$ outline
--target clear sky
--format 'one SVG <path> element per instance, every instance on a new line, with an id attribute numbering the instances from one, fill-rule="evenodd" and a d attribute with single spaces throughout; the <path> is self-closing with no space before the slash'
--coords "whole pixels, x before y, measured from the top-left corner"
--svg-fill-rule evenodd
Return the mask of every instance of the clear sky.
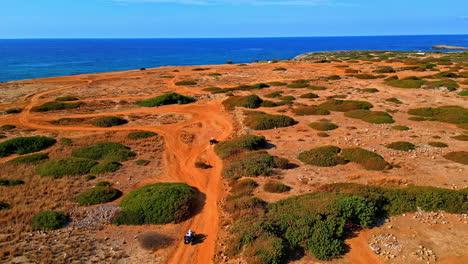
<path id="1" fill-rule="evenodd" d="M 468 34 L 468 0 L 309 0 L 0 0 L 0 38 L 181 38 L 218 37 L 271 37 L 294 36 L 345 36 L 368 35 L 412 35 L 445 34 Z"/>

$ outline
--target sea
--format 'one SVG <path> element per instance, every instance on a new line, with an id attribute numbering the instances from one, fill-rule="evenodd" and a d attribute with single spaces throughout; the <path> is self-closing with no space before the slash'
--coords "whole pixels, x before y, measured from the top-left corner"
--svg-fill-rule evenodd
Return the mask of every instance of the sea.
<path id="1" fill-rule="evenodd" d="M 433 45 L 444 45 L 468 47 L 468 35 L 422 35 L 420 36 L 374 36 L 352 37 L 311 37 L 279 38 L 211 38 L 189 39 L 0 39 L 0 82 L 38 78 L 127 70 L 163 66 L 222 64 L 230 59 L 235 63 L 248 63 L 256 60 L 279 59 L 293 58 L 298 55 L 309 52 L 351 50 L 429 51 Z"/>

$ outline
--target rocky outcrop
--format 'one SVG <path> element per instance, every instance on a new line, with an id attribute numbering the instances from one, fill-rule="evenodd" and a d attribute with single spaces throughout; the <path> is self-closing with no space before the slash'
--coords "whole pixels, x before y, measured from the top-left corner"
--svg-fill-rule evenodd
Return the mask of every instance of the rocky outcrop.
<path id="1" fill-rule="evenodd" d="M 455 46 L 441 45 L 436 45 L 432 46 L 432 49 L 436 49 L 449 50 L 468 50 L 468 48 L 464 47 Z"/>

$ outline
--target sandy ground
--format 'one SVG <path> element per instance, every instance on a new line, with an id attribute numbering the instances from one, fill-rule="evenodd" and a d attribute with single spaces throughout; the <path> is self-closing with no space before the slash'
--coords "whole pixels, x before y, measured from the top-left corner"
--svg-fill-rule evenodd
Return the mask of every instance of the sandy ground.
<path id="1" fill-rule="evenodd" d="M 207 143 L 210 137 L 223 140 L 235 135 L 249 132 L 265 136 L 273 146 L 268 152 L 286 158 L 297 165 L 275 177 L 293 188 L 290 192 L 281 194 L 266 193 L 260 186 L 254 195 L 269 202 L 312 191 L 320 184 L 338 182 L 353 182 L 367 184 L 380 184 L 395 181 L 402 184 L 428 185 L 457 189 L 467 187 L 466 166 L 446 160 L 441 155 L 452 151 L 467 150 L 468 143 L 451 138 L 464 132 L 454 125 L 437 122 L 417 122 L 408 120 L 407 109 L 425 106 L 457 105 L 468 107 L 467 99 L 442 90 L 402 89 L 385 86 L 381 80 L 360 80 L 352 78 L 330 81 L 321 80 L 310 83 L 329 87 L 322 91 L 274 87 L 246 92 L 234 92 L 238 95 L 255 93 L 261 96 L 274 91 L 283 91 L 283 95 L 296 96 L 295 105 L 315 105 L 326 100 L 326 96 L 346 95 L 346 99 L 364 100 L 372 103 L 376 111 L 397 110 L 393 115 L 397 123 L 389 125 L 375 125 L 344 117 L 342 112 L 334 112 L 328 116 L 294 116 L 290 106 L 258 109 L 270 113 L 282 113 L 293 117 L 300 123 L 295 126 L 264 131 L 253 131 L 239 124 L 244 108 L 229 113 L 220 105 L 226 95 L 209 95 L 201 89 L 209 87 L 231 87 L 242 84 L 316 78 L 334 74 L 345 75 L 344 68 L 335 67 L 346 63 L 279 63 L 275 64 L 250 64 L 243 67 L 235 65 L 208 65 L 206 71 L 192 71 L 193 67 L 162 67 L 149 70 L 106 73 L 11 82 L 0 84 L 0 108 L 20 107 L 24 109 L 21 114 L 0 116 L 0 124 L 14 124 L 18 129 L 5 132 L 8 138 L 32 131 L 36 134 L 50 134 L 78 138 L 94 134 L 115 133 L 143 130 L 156 132 L 164 139 L 162 163 L 152 167 L 160 173 L 149 172 L 131 182 L 126 176 L 133 174 L 130 170 L 121 177 L 111 180 L 120 184 L 125 192 L 147 184 L 165 181 L 184 182 L 199 189 L 206 196 L 199 201 L 200 211 L 189 220 L 177 225 L 132 227 L 107 226 L 93 235 L 102 238 L 112 236 L 124 248 L 129 256 L 119 261 L 123 263 L 149 262 L 160 263 L 212 263 L 215 255 L 221 255 L 218 238 L 227 235 L 224 226 L 220 229 L 221 209 L 219 205 L 228 189 L 221 176 L 222 162 Z M 433 249 L 438 258 L 437 263 L 467 263 L 468 246 L 461 238 L 466 237 L 468 229 L 465 220 L 457 220 L 457 216 L 448 216 L 448 224 L 422 223 L 410 215 L 395 218 L 377 228 L 362 231 L 354 238 L 348 240 L 350 252 L 332 263 L 424 263 L 412 253 L 421 245 Z M 359 165 L 350 164 L 329 168 L 320 168 L 302 164 L 296 157 L 299 152 L 323 145 L 334 145 L 342 147 L 358 146 L 375 151 L 401 167 L 383 172 L 364 171 Z M 164 232 L 178 239 L 175 244 L 152 255 L 138 248 L 135 238 L 139 233 L 153 230 Z M 159 95 L 170 91 L 197 97 L 198 101 L 192 104 L 145 108 L 137 107 L 134 102 Z M 405 248 L 396 258 L 388 259 L 374 253 L 369 246 L 373 235 L 392 233 Z M 65 95 L 77 96 L 85 105 L 77 109 L 44 113 L 30 112 L 33 107 Z M 87 121 L 106 115 L 121 116 L 131 121 L 126 125 L 108 128 L 96 128 Z M 329 132 L 330 137 L 321 138 L 307 124 L 322 119 L 330 120 L 340 127 Z M 188 248 L 179 238 L 190 228 L 206 236 L 204 242 Z M 383 145 L 397 140 L 407 140 L 417 145 L 417 149 L 409 153 L 390 150 Z M 86 122 L 67 125 L 55 125 L 50 122 L 64 117 L 85 118 Z M 351 63 L 351 67 L 366 72 L 388 63 Z M 200 159 L 211 165 L 213 169 L 201 170 L 194 167 L 194 163 Z M 450 146 L 443 149 L 427 146 L 428 141 L 442 141 Z M 197 80 L 197 86 L 176 86 L 176 81 Z M 321 96 L 316 99 L 300 99 L 300 94 L 312 92 Z M 292 263 L 323 263 L 307 256 Z M 391 130 L 392 125 L 407 125 L 412 129 L 408 131 Z M 361 92 L 357 88 L 377 88 L 380 92 L 371 94 Z M 384 100 L 395 96 L 404 103 L 397 105 Z M 398 76 L 431 74 L 403 71 Z M 285 72 L 271 71 L 278 67 L 288 68 Z M 262 185 L 268 179 L 260 177 L 256 180 Z M 223 75 L 215 77 L 207 75 L 215 72 Z M 391 64 L 396 68 L 403 65 Z M 4 162 L 13 157 L 0 160 Z"/>

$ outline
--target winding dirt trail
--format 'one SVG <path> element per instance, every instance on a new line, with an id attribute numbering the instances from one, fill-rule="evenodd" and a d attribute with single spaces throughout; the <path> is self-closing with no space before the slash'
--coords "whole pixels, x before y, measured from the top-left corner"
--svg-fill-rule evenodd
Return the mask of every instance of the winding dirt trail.
<path id="1" fill-rule="evenodd" d="M 96 81 L 103 81 L 99 79 L 82 84 L 63 87 L 56 89 L 39 92 L 30 97 L 30 101 L 18 116 L 18 121 L 23 127 L 52 131 L 128 131 L 143 130 L 155 132 L 163 136 L 165 141 L 165 149 L 164 160 L 166 167 L 166 173 L 177 181 L 184 182 L 198 189 L 203 195 L 198 202 L 199 212 L 189 220 L 181 224 L 181 237 L 189 227 L 205 237 L 203 242 L 193 246 L 184 245 L 182 239 L 174 246 L 165 263 L 198 263 L 203 264 L 212 263 L 215 252 L 215 245 L 218 232 L 219 213 L 220 209 L 218 205 L 222 195 L 221 180 L 222 162 L 215 154 L 212 147 L 208 144 L 209 138 L 214 137 L 219 140 L 223 140 L 229 137 L 233 132 L 234 128 L 230 117 L 224 110 L 221 103 L 222 99 L 217 99 L 206 102 L 198 102 L 186 105 L 174 105 L 151 108 L 144 108 L 118 112 L 113 112 L 112 115 L 121 114 L 174 112 L 192 115 L 193 119 L 176 124 L 157 126 L 136 126 L 126 125 L 117 127 L 103 128 L 80 126 L 60 126 L 38 121 L 45 118 L 31 112 L 32 108 L 42 103 L 41 98 L 49 94 L 90 84 Z M 182 92 L 186 94 L 192 94 L 198 90 L 174 86 L 174 79 L 170 79 L 167 84 L 177 92 Z M 194 163 L 201 158 L 214 168 L 207 170 L 202 170 L 195 168 Z M 181 135 L 185 133 L 190 133 L 196 135 L 196 140 L 190 144 L 183 143 Z M 66 117 L 94 117 L 108 115 L 104 113 L 98 114 L 72 115 Z M 57 117 L 48 114 L 46 118 L 52 120 Z M 119 97 L 119 99 L 132 99 L 128 97 Z M 99 98 L 98 100 L 104 100 L 107 98 Z M 93 101 L 89 99 L 85 101 Z"/>

